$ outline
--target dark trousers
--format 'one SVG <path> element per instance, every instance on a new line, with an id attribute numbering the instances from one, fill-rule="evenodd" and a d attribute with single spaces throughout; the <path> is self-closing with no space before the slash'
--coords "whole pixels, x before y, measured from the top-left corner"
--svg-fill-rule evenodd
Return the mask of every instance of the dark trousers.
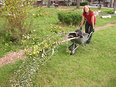
<path id="1" fill-rule="evenodd" d="M 90 23 L 86 22 L 85 27 L 85 33 L 86 33 L 90 34 L 93 30 L 93 28 L 92 23 Z M 89 44 L 92 37 L 92 33 L 90 37 L 87 42 L 87 44 L 88 42 Z"/>

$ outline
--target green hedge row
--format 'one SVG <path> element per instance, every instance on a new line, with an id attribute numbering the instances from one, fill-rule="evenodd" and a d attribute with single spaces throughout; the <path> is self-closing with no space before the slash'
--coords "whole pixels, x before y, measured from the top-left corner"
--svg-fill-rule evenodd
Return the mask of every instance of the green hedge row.
<path id="1" fill-rule="evenodd" d="M 83 2 L 82 3 L 81 1 L 80 6 L 84 6 L 89 4 L 89 2 L 87 1 Z"/>
<path id="2" fill-rule="evenodd" d="M 89 2 L 87 1 L 83 2 L 80 2 L 80 6 L 84 6 L 89 4 Z M 73 1 L 72 6 L 76 6 L 78 4 L 74 2 Z"/>
<path id="3" fill-rule="evenodd" d="M 81 17 L 82 13 L 78 11 L 64 11 L 66 12 L 63 11 L 58 13 L 58 18 L 60 22 L 70 25 L 70 24 L 73 25 L 79 25 L 81 21 L 82 15 Z"/>
<path id="4" fill-rule="evenodd" d="M 114 14 L 115 13 L 114 10 L 110 10 L 108 11 L 104 11 L 104 13 L 109 14 Z"/>

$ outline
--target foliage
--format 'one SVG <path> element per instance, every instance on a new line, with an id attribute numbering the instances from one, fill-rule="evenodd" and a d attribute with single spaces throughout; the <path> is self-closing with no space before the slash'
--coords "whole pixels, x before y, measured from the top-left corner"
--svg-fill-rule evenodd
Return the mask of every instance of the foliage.
<path id="1" fill-rule="evenodd" d="M 116 83 L 116 69 L 115 71 L 116 64 L 114 60 L 116 59 L 114 59 L 116 56 L 116 37 L 115 32 L 116 34 L 116 27 L 114 24 L 114 27 L 109 27 L 106 29 L 105 29 L 98 31 L 95 32 L 91 42 L 90 44 L 85 46 L 86 47 L 80 46 L 78 48 L 75 55 L 71 56 L 67 53 L 66 54 L 66 49 L 71 43 L 67 45 L 68 44 L 64 44 L 60 45 L 60 46 L 57 53 L 53 56 L 51 60 L 48 61 L 45 65 L 41 67 L 39 72 L 37 72 L 37 73 L 34 80 L 32 81 L 36 84 L 35 85 L 34 87 L 44 87 L 48 86 L 49 87 L 115 87 Z"/>
<path id="2" fill-rule="evenodd" d="M 44 11 L 45 10 L 41 7 L 35 8 L 36 11 L 33 13 L 34 18 L 40 17 L 44 17 L 44 16 L 48 15 L 48 12 Z"/>
<path id="3" fill-rule="evenodd" d="M 84 6 L 89 4 L 89 2 L 87 1 L 83 1 L 85 2 L 80 2 L 80 6 Z M 72 6 L 76 6 L 78 4 L 76 2 L 72 2 Z"/>
<path id="4" fill-rule="evenodd" d="M 110 9 L 102 9 L 101 13 L 106 14 L 114 14 L 115 13 L 114 10 Z"/>
<path id="5" fill-rule="evenodd" d="M 6 39 L 14 42 L 15 40 L 16 42 L 21 40 L 23 35 L 30 32 L 29 31 L 29 30 L 25 21 L 27 18 L 28 12 L 28 8 L 30 5 L 30 0 L 24 0 L 26 1 L 18 0 L 5 0 L 5 4 L 2 14 L 3 14 L 2 16 L 6 18 L 6 23 L 5 27 L 6 25 L 5 29 L 6 27 L 5 32 L 5 36 L 8 38 Z"/>
<path id="6" fill-rule="evenodd" d="M 56 27 L 52 25 L 50 25 L 51 27 L 51 32 L 52 34 L 43 38 L 39 38 L 37 39 L 36 37 L 34 38 L 30 36 L 25 36 L 25 42 L 26 40 L 28 44 L 28 41 L 35 42 L 37 43 L 34 43 L 28 52 L 26 52 L 26 54 L 30 59 L 30 61 L 26 62 L 28 61 L 24 61 L 22 65 L 20 66 L 19 70 L 15 72 L 15 76 L 13 77 L 11 81 L 12 83 L 12 87 L 18 87 L 16 86 L 27 87 L 33 87 L 32 81 L 34 77 L 34 75 L 39 69 L 40 65 L 44 64 L 55 52 L 58 46 L 58 45 L 62 43 L 62 36 L 63 38 L 66 34 L 65 31 L 67 30 L 65 29 L 63 30 L 62 28 L 57 26 L 58 27 Z M 40 42 L 40 39 L 42 39 L 42 42 Z M 56 28 L 55 29 L 55 30 L 52 29 Z M 23 44 L 25 43 L 24 41 Z"/>
<path id="7" fill-rule="evenodd" d="M 81 20 L 81 12 L 72 11 L 62 12 L 64 11 L 58 13 L 58 18 L 60 22 L 70 25 L 79 25 Z"/>
<path id="8" fill-rule="evenodd" d="M 38 45 L 33 45 L 32 49 L 26 53 L 29 57 L 30 59 L 31 57 L 30 61 L 26 62 L 28 61 L 24 61 L 22 65 L 20 66 L 19 70 L 15 72 L 15 76 L 13 77 L 11 81 L 12 83 L 12 87 L 17 87 L 17 86 L 21 87 L 19 86 L 24 87 L 33 87 L 32 81 L 35 73 L 39 70 L 40 65 L 44 64 L 50 57 L 51 56 L 53 55 L 55 50 L 56 50 L 56 48 L 60 43 L 57 42 L 59 41 L 61 36 L 63 36 L 63 34 L 58 35 L 60 36 L 51 36 L 51 38 L 49 38 L 49 37 L 45 39 L 42 43 L 38 43 Z"/>
<path id="9" fill-rule="evenodd" d="M 81 1 L 80 6 L 84 6 L 89 4 L 89 2 L 87 1 L 83 2 L 82 3 Z"/>
<path id="10" fill-rule="evenodd" d="M 76 6 L 77 4 L 78 3 L 72 2 L 72 6 Z"/>
<path id="11" fill-rule="evenodd" d="M 105 13 L 110 14 L 114 14 L 115 13 L 114 10 L 109 10 L 111 11 L 105 11 Z"/>
<path id="12" fill-rule="evenodd" d="M 33 47 L 31 48 L 33 49 L 28 49 L 31 51 L 27 52 L 26 51 L 26 55 L 30 58 L 24 60 L 24 62 L 20 64 L 20 68 L 16 71 L 16 69 L 14 68 L 11 70 L 6 67 L 6 69 L 4 70 L 9 70 L 9 71 L 4 71 L 4 73 L 5 73 L 3 77 L 1 73 L 1 77 L 0 79 L 4 81 L 1 81 L 0 82 L 3 82 L 4 86 L 3 84 L 2 87 L 7 87 L 7 85 L 10 86 L 10 83 L 6 83 L 8 82 L 6 80 L 10 77 L 14 77 L 13 78 L 11 82 L 13 82 L 12 85 L 16 85 L 12 87 L 14 87 L 17 85 L 21 85 L 20 86 L 20 87 L 24 86 L 25 87 L 30 87 L 27 85 L 32 85 L 32 84 L 33 78 L 37 78 L 38 77 L 34 77 L 35 73 L 40 70 L 41 65 L 42 65 L 50 58 L 51 58 L 52 53 L 56 52 L 58 50 L 62 52 L 58 52 L 58 55 L 62 55 L 56 57 L 52 56 L 52 60 L 54 58 L 58 65 L 59 67 L 59 61 L 60 61 L 64 64 L 68 66 L 67 70 L 69 70 L 68 68 L 69 68 L 68 64 L 66 64 L 63 62 L 67 60 L 69 62 L 67 59 L 72 59 L 72 57 L 65 53 L 67 47 L 66 46 L 62 46 L 60 49 L 52 48 L 54 47 L 56 46 L 56 48 L 58 43 L 58 45 L 61 44 L 56 42 L 59 42 L 57 41 L 62 39 L 62 35 L 63 36 L 67 33 L 63 34 L 63 32 L 70 30 L 71 31 L 78 27 L 67 26 L 63 27 L 56 25 L 57 21 L 57 15 L 58 9 L 54 8 L 46 8 L 42 10 L 46 10 L 44 11 L 49 12 L 49 13 L 50 14 L 45 16 L 43 13 L 42 16 L 39 16 L 35 18 L 34 17 L 32 14 L 36 14 L 35 11 L 36 9 L 38 15 L 39 13 L 37 9 L 39 8 L 34 8 L 30 10 L 30 18 L 32 19 L 34 18 L 34 22 L 33 24 L 34 30 L 30 31 L 33 33 L 31 34 L 29 34 L 23 35 L 23 40 L 20 41 L 22 42 L 21 46 L 29 48 Z M 72 63 L 73 65 L 75 60 L 76 62 L 77 60 L 77 58 L 83 59 L 82 61 L 87 59 L 83 58 L 86 56 L 82 55 L 87 53 L 89 59 L 90 57 L 90 56 L 88 52 L 82 48 L 82 49 L 79 48 L 77 55 L 73 56 L 73 59 L 75 56 L 75 59 Z M 98 21 L 96 26 L 102 26 L 112 21 L 115 21 L 115 18 L 107 19 L 102 19 L 99 17 L 96 18 L 100 21 Z M 98 43 L 95 42 L 97 41 L 99 42 L 101 42 L 97 40 L 99 39 L 100 40 L 99 38 L 97 37 L 98 39 L 96 39 L 96 40 L 94 43 L 95 46 L 92 46 L 94 44 L 90 44 L 91 47 L 87 46 L 88 49 L 94 49 L 92 50 L 88 50 L 91 52 L 89 53 L 94 52 L 96 55 L 95 50 L 97 50 L 92 48 L 93 47 L 98 47 L 98 50 L 99 52 L 99 46 L 103 46 L 102 45 L 104 43 Z M 7 44 L 7 43 L 4 45 L 1 45 L 1 46 L 3 50 L 5 49 L 3 48 L 8 49 L 10 46 L 13 50 L 12 46 L 14 45 L 10 44 Z M 96 34 L 96 36 L 97 36 L 102 36 L 100 35 L 105 33 L 102 33 L 99 35 Z M 13 73 L 10 72 L 12 71 L 15 70 L 15 74 Z M 48 82 L 49 77 L 47 80 L 41 81 L 44 82 L 44 81 Z M 17 46 L 14 46 L 14 49 L 18 48 L 19 49 Z M 41 83 L 40 79 L 37 83 Z M 53 66 L 56 65 L 56 63 L 53 63 Z M 112 41 L 110 41 L 103 42 L 105 43 L 108 42 L 110 42 Z M 112 45 L 110 43 L 111 47 L 113 45 L 114 47 L 113 42 Z M 44 48 L 46 49 L 44 50 L 40 50 Z M 0 27 L 1 25 L 1 20 L 0 22 Z M 9 65 L 7 65 L 10 67 L 13 67 Z M 46 76 L 44 73 L 43 75 L 46 77 Z M 9 75 L 9 77 L 8 77 L 5 75 Z M 51 46 L 54 43 L 53 47 Z M 75 63 L 75 64 L 79 64 L 80 63 Z M 17 64 L 13 65 L 16 66 L 17 66 Z M 52 75 L 54 71 L 55 70 L 53 70 Z M 68 72 L 66 75 L 69 74 Z M 82 63 L 81 67 L 83 65 Z M 56 83 L 58 81 L 57 79 Z M 60 87 L 62 85 L 58 86 Z M 37 35 L 34 34 L 36 33 Z M 49 49 L 46 48 L 48 47 Z M 47 66 L 49 67 L 48 64 Z M 60 72 L 59 74 L 61 75 Z M 10 75 L 12 74 L 13 76 Z M 26 84 L 27 83 L 28 83 L 30 84 Z M 51 16 L 52 14 L 52 18 Z M 107 33 L 109 33 L 108 31 Z M 1 36 L 1 32 L 0 34 Z M 102 37 L 101 39 L 103 39 Z M 4 47 L 2 46 L 6 46 Z M 108 45 L 107 47 L 109 47 Z M 65 54 L 65 58 L 64 56 Z M 84 63 L 86 63 L 85 61 Z M 66 68 L 65 66 L 64 68 Z M 67 87 L 67 85 L 65 86 Z M 32 87 L 34 86 L 30 86 Z M 36 87 L 35 85 L 34 87 Z M 42 87 L 44 87 L 43 85 Z M 109 39 L 109 36 L 108 37 Z M 69 56 L 66 56 L 67 55 Z M 56 69 L 57 71 L 57 68 Z M 3 79 L 4 77 L 4 80 Z M 61 82 L 61 79 L 60 80 Z M 18 84 L 15 84 L 16 83 Z"/>

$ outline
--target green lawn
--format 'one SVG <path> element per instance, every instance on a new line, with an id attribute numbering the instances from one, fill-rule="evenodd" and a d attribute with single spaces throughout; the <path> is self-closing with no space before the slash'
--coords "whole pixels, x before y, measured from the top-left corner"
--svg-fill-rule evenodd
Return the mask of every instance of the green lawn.
<path id="1" fill-rule="evenodd" d="M 79 48 L 77 52 L 74 56 L 70 56 L 66 51 L 67 45 L 65 44 L 61 45 L 58 52 L 42 67 L 41 66 L 41 71 L 37 74 L 35 79 L 34 82 L 37 87 L 114 87 L 116 79 L 116 74 L 115 76 L 116 71 L 115 67 L 116 67 L 115 61 L 116 54 L 115 50 L 116 46 L 116 35 L 115 37 L 116 31 L 116 27 L 114 26 L 112 27 L 111 27 L 106 30 L 97 31 L 94 35 L 91 44 L 86 46 L 86 48 L 80 47 Z M 37 8 L 34 8 L 30 10 L 30 18 L 34 19 L 33 20 L 33 24 L 32 29 L 36 31 L 32 34 L 38 36 L 45 36 L 51 33 L 49 30 L 50 28 L 50 24 L 55 25 L 57 25 L 58 21 L 57 16 L 57 12 L 59 12 L 59 8 L 43 8 L 43 11 L 48 13 L 46 15 L 39 17 L 33 18 L 35 17 L 31 14 L 38 13 Z M 12 77 L 14 71 L 18 69 L 22 62 L 20 61 L 15 62 L 17 63 L 9 64 L 1 68 L 0 69 L 0 87 L 10 87 L 9 84 L 10 86 L 9 78 Z M 12 51 L 17 51 L 18 49 L 25 48 L 25 47 L 20 44 L 5 42 L 4 43 L 0 42 L 0 58 L 8 52 Z M 96 26 L 102 26 L 114 21 L 116 21 L 116 17 L 109 19 L 102 19 L 99 17 L 97 17 L 97 22 Z M 77 29 L 77 27 L 65 26 L 62 27 L 68 28 L 70 32 L 71 31 Z M 4 25 L 4 20 L 0 20 L 0 31 L 4 28 L 3 23 Z M 0 38 L 1 42 L 3 39 L 3 37 L 1 37 Z M 27 22 L 28 20 L 30 21 L 32 19 L 28 19 Z M 0 33 L 0 37 L 1 36 L 1 31 Z"/>
<path id="2" fill-rule="evenodd" d="M 66 52 L 67 45 L 65 44 L 60 46 L 58 53 L 57 53 L 42 67 L 36 76 L 37 77 L 33 80 L 37 87 L 115 87 L 116 85 L 116 25 L 105 30 L 101 30 L 94 33 L 93 38 L 91 44 L 88 45 L 84 48 L 80 46 L 75 55 L 71 56 Z"/>
<path id="3" fill-rule="evenodd" d="M 12 64 L 8 64 L 4 66 L 1 68 L 0 69 L 0 87 L 12 87 L 10 86 L 11 82 L 10 84 L 10 79 L 13 75 L 16 70 L 20 68 L 18 67 L 22 64 L 22 60 L 20 60 L 16 61 L 16 62 Z"/>
<path id="4" fill-rule="evenodd" d="M 30 12 L 29 16 L 27 20 L 27 22 L 30 21 L 32 22 L 31 27 L 32 32 L 34 29 L 33 37 L 34 35 L 38 37 L 41 36 L 45 36 L 51 33 L 50 31 L 51 27 L 50 26 L 51 24 L 54 25 L 58 26 L 57 22 L 58 23 L 57 13 L 61 10 L 59 9 L 62 9 L 66 8 L 66 7 L 54 8 L 48 8 L 45 7 L 41 8 L 43 10 L 38 10 L 38 8 L 30 8 Z M 5 20 L 4 22 L 4 20 L 6 19 L 0 18 L 1 22 L 0 20 L 0 41 L 1 39 L 0 46 L 0 57 L 1 57 L 7 53 L 8 52 L 13 50 L 14 51 L 15 51 L 14 48 L 20 49 L 21 48 L 25 48 L 25 46 L 21 46 L 21 44 L 16 45 L 15 43 L 5 42 L 4 43 L 4 38 L 3 40 L 4 36 L 2 30 L 4 30 L 5 25 L 4 27 Z M 98 15 L 97 20 L 96 27 L 105 25 L 110 22 L 116 21 L 116 17 L 105 19 L 101 19 Z M 65 26 L 64 27 L 69 29 L 69 31 L 71 31 L 77 29 L 77 27 Z M 33 16 L 33 14 L 40 14 L 38 13 L 43 13 L 43 15 L 38 17 Z M 72 10 L 76 7 L 71 7 L 71 11 Z M 67 7 L 68 8 L 66 9 L 70 9 L 70 7 Z M 97 10 L 95 9 L 91 8 L 94 10 Z M 103 11 L 106 9 L 102 9 Z M 79 10 L 81 10 L 80 8 Z"/>

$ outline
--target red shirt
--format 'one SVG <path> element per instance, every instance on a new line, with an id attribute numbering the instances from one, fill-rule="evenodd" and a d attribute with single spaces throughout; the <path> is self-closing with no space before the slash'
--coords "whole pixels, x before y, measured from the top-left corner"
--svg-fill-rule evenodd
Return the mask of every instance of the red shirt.
<path id="1" fill-rule="evenodd" d="M 95 17 L 93 12 L 89 12 L 89 14 L 83 13 L 83 16 L 87 19 L 85 20 L 89 23 L 92 23 L 91 19 L 93 15 L 94 17 L 94 23 L 96 23 L 96 17 Z"/>

